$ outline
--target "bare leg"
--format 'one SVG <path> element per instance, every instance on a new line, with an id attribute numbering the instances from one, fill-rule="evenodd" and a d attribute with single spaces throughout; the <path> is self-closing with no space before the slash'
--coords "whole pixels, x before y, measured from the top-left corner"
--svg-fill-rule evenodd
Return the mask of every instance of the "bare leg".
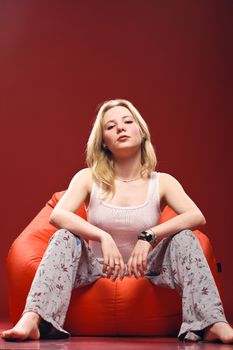
<path id="1" fill-rule="evenodd" d="M 11 329 L 2 332 L 1 336 L 3 339 L 10 340 L 16 340 L 21 341 L 29 339 L 33 340 L 37 340 L 40 338 L 40 334 L 38 326 L 40 322 L 41 318 L 40 317 L 37 313 L 33 312 L 26 312 L 26 313 L 22 315 L 22 316 L 16 325 Z"/>
<path id="2" fill-rule="evenodd" d="M 209 327 L 207 327 L 205 331 L 204 340 L 212 342 L 220 340 L 221 341 L 224 343 L 233 343 L 233 328 L 228 324 L 224 322 L 219 322 L 215 323 Z"/>

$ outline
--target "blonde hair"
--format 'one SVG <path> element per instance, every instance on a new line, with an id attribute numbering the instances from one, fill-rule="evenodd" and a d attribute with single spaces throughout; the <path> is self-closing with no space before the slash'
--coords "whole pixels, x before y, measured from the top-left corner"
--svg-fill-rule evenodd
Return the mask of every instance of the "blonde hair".
<path id="1" fill-rule="evenodd" d="M 138 111 L 133 105 L 132 103 L 124 99 L 112 99 L 114 100 L 105 101 L 100 107 L 93 125 L 93 127 L 88 140 L 86 154 L 86 162 L 89 168 L 91 168 L 94 178 L 97 182 L 102 184 L 104 189 L 108 193 L 110 192 L 115 193 L 114 178 L 115 177 L 114 170 L 114 166 L 111 152 L 103 147 L 103 118 L 105 113 L 110 109 L 117 106 L 122 106 L 127 108 L 132 114 L 142 133 L 141 156 L 141 176 L 147 173 L 150 174 L 154 170 L 157 163 L 155 152 L 151 142 L 150 132 L 146 123 Z"/>

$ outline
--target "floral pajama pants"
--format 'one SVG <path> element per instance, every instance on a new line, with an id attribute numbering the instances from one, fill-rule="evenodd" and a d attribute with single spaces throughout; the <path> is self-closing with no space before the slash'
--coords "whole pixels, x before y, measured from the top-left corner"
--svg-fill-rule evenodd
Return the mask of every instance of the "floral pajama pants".
<path id="1" fill-rule="evenodd" d="M 145 275 L 153 284 L 177 289 L 182 296 L 182 307 L 183 321 L 178 335 L 179 339 L 197 340 L 201 339 L 202 330 L 213 323 L 221 321 L 226 322 L 222 305 L 216 285 L 198 240 L 192 230 L 183 230 L 175 235 L 164 239 L 152 250 L 148 257 L 148 269 Z M 39 314 L 42 319 L 40 326 L 41 338 L 66 337 L 70 335 L 62 328 L 64 323 L 67 310 L 69 305 L 72 289 L 90 284 L 104 275 L 102 271 L 103 265 L 89 248 L 85 241 L 64 229 L 59 229 L 52 237 L 34 278 L 26 303 L 24 312 L 33 311 Z"/>

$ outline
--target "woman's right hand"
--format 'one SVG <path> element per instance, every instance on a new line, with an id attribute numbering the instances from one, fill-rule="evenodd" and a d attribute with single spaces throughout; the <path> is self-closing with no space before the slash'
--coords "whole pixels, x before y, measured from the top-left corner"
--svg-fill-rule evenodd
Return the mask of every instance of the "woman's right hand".
<path id="1" fill-rule="evenodd" d="M 125 264 L 121 255 L 118 248 L 117 248 L 116 244 L 111 236 L 112 235 L 106 234 L 101 239 L 101 245 L 104 261 L 103 269 L 103 273 L 107 273 L 106 274 L 109 279 L 111 277 L 114 282 L 118 276 L 120 278 L 122 279 L 124 278 L 125 270 Z"/>

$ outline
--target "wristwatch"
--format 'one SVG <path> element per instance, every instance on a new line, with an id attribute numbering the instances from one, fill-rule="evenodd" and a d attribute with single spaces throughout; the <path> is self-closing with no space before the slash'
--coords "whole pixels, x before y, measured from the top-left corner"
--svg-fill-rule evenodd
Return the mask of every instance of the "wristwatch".
<path id="1" fill-rule="evenodd" d="M 157 236 L 155 234 L 153 235 L 150 233 L 146 231 L 143 231 L 138 234 L 138 238 L 139 240 L 143 240 L 149 242 L 152 246 L 156 243 L 157 239 Z"/>

